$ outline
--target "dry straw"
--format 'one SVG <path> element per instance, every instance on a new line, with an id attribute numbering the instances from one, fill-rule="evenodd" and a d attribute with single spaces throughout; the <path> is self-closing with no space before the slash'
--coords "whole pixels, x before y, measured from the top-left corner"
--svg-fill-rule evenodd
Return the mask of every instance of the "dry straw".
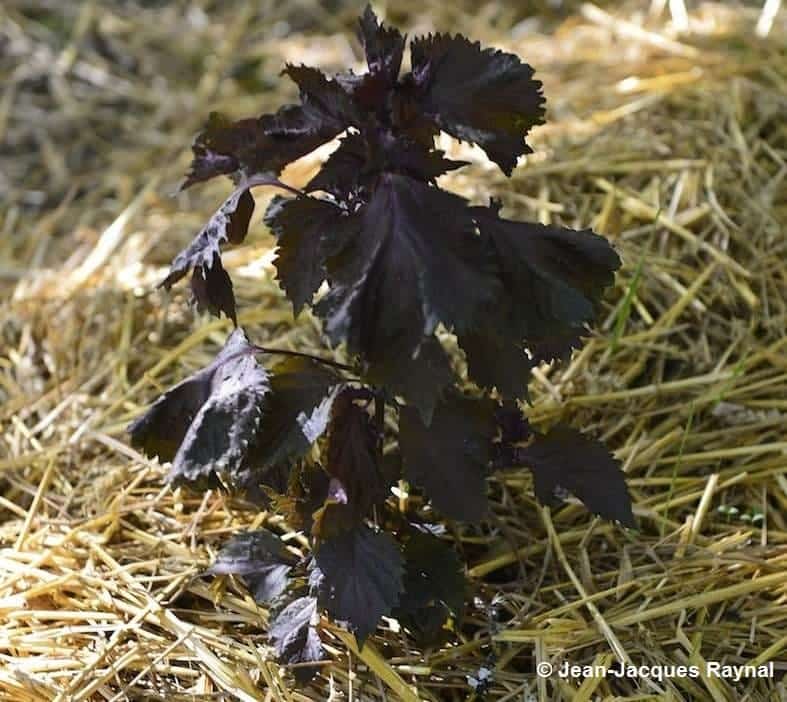
<path id="1" fill-rule="evenodd" d="M 624 462 L 642 532 L 628 534 L 571 504 L 550 514 L 535 504 L 527 471 L 510 472 L 491 482 L 497 520 L 484 527 L 448 526 L 467 560 L 474 590 L 466 623 L 447 646 L 421 651 L 390 621 L 359 653 L 351 636 L 326 623 L 330 658 L 313 684 L 298 689 L 273 661 L 265 640 L 266 615 L 237 581 L 199 578 L 230 532 L 264 523 L 301 549 L 304 540 L 276 518 L 215 492 L 196 496 L 164 487 L 165 468 L 128 448 L 123 428 L 156 394 L 208 360 L 226 336 L 227 322 L 194 318 L 180 290 L 170 299 L 153 290 L 169 258 L 193 233 L 226 192 L 221 183 L 168 198 L 187 163 L 190 137 L 211 108 L 243 116 L 274 108 L 289 96 L 274 78 L 285 59 L 337 68 L 357 58 L 350 32 L 356 4 L 304 2 L 158 2 L 6 0 L 0 8 L 0 697 L 14 702 L 62 700 L 481 700 L 467 683 L 483 666 L 492 671 L 485 700 L 784 700 L 785 685 L 774 680 L 535 680 L 535 662 L 612 663 L 774 663 L 778 677 L 787 669 L 787 242 L 787 69 L 785 16 L 772 1 L 762 10 L 658 1 L 607 8 L 586 4 L 530 16 L 528 3 L 391 2 L 387 15 L 413 32 L 446 27 L 519 53 L 536 65 L 550 101 L 549 124 L 534 133 L 536 151 L 517 171 L 511 186 L 473 150 L 450 147 L 475 163 L 445 184 L 475 199 L 500 196 L 510 213 L 575 226 L 592 225 L 613 240 L 626 261 L 597 334 L 569 364 L 534 373 L 532 418 L 541 425 L 565 420 L 605 438 Z M 323 350 L 316 322 L 306 313 L 296 323 L 271 277 L 271 237 L 257 224 L 248 243 L 225 256 L 236 283 L 241 319 L 257 342 Z M 302 183 L 317 162 L 312 157 L 284 174 L 292 183 Z M 256 222 L 269 194 L 260 192 Z"/>

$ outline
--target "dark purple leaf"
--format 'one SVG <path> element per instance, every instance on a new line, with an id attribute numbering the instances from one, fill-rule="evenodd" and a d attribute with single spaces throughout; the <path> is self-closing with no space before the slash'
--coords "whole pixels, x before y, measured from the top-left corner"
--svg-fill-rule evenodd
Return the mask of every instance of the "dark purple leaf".
<path id="1" fill-rule="evenodd" d="M 510 175 L 519 156 L 531 151 L 524 139 L 531 127 L 543 123 L 544 109 L 540 82 L 532 79 L 533 69 L 514 55 L 493 49 L 486 49 L 462 36 L 438 34 L 415 39 L 411 44 L 412 66 L 411 80 L 415 87 L 420 107 L 443 130 L 455 137 L 478 144 L 506 174 Z"/>
<path id="2" fill-rule="evenodd" d="M 497 281 L 486 262 L 465 203 L 461 198 L 402 175 L 385 174 L 370 201 L 361 211 L 362 229 L 339 253 L 328 261 L 330 291 L 315 309 L 326 321 L 325 327 L 334 344 L 346 339 L 350 353 L 359 354 L 375 371 L 376 377 L 385 384 L 388 376 L 400 378 L 409 366 L 424 338 L 430 336 L 439 322 L 460 330 L 471 326 L 481 306 L 497 296 Z M 398 363 L 402 368 L 390 371 Z"/>
<path id="3" fill-rule="evenodd" d="M 574 230 L 502 219 L 497 216 L 496 207 L 488 208 L 473 208 L 474 216 L 499 270 L 503 286 L 500 298 L 486 308 L 482 324 L 470 333 L 460 336 L 460 344 L 466 352 L 470 376 L 483 387 L 495 387 L 507 397 L 527 397 L 527 381 L 532 364 L 568 357 L 573 349 L 579 346 L 587 324 L 594 319 L 599 300 L 605 287 L 613 284 L 615 271 L 621 262 L 607 240 L 587 230 Z"/>
<path id="4" fill-rule="evenodd" d="M 328 458 L 325 471 L 339 484 L 333 487 L 333 498 L 336 503 L 344 505 L 349 518 L 347 522 L 351 525 L 366 516 L 374 505 L 382 503 L 389 494 L 390 479 L 385 473 L 382 458 L 382 446 L 380 433 L 368 412 L 355 401 L 358 392 L 349 388 L 338 395 L 333 405 L 329 434 Z"/>
<path id="5" fill-rule="evenodd" d="M 437 405 L 430 426 L 426 426 L 414 408 L 405 407 L 400 410 L 399 429 L 399 442 L 402 455 L 405 477 L 413 483 L 423 488 L 435 507 L 450 518 L 468 521 L 478 521 L 486 515 L 488 508 L 486 493 L 486 473 L 492 454 L 492 442 L 495 432 L 494 412 L 496 404 L 490 400 L 465 397 L 456 397 Z"/>
<path id="6" fill-rule="evenodd" d="M 224 354 L 224 360 L 214 368 L 209 379 L 209 394 L 192 419 L 173 461 L 168 480 L 177 483 L 199 483 L 216 475 L 224 478 L 224 482 L 231 485 L 235 483 L 242 472 L 250 444 L 258 433 L 263 410 L 263 402 L 270 391 L 268 372 L 257 362 L 242 330 L 236 330 L 227 345 L 240 346 L 235 354 Z"/>
<path id="7" fill-rule="evenodd" d="M 350 94 L 345 89 L 339 81 L 327 78 L 320 70 L 303 65 L 296 66 L 289 63 L 282 72 L 293 80 L 299 87 L 303 110 L 313 123 L 318 124 L 325 130 L 336 129 L 334 135 L 348 127 L 359 124 L 359 116 Z"/>
<path id="8" fill-rule="evenodd" d="M 256 144 L 259 137 L 259 125 L 257 119 L 245 119 L 233 122 L 220 113 L 212 112 L 203 130 L 197 135 L 192 146 L 193 158 L 189 172 L 180 189 L 185 189 L 196 183 L 205 181 L 220 175 L 231 175 L 240 169 L 242 161 Z"/>
<path id="9" fill-rule="evenodd" d="M 329 254 L 357 231 L 358 219 L 347 215 L 338 207 L 328 201 L 310 197 L 287 198 L 275 197 L 265 214 L 265 222 L 277 238 L 277 257 L 274 262 L 277 269 L 279 281 L 292 303 L 296 316 L 306 303 L 310 303 L 314 294 L 326 277 L 325 262 Z"/>
<path id="10" fill-rule="evenodd" d="M 415 610 L 438 603 L 444 604 L 454 613 L 458 615 L 463 611 L 466 585 L 464 574 L 464 567 L 455 549 L 444 541 L 434 536 L 416 531 L 407 542 L 404 549 L 405 567 L 404 592 L 400 600 L 400 610 L 405 611 Z"/>
<path id="11" fill-rule="evenodd" d="M 173 460 L 191 425 L 200 410 L 211 396 L 218 381 L 216 377 L 217 371 L 228 361 L 242 359 L 249 356 L 253 351 L 242 329 L 236 329 L 228 338 L 224 347 L 210 364 L 182 381 L 158 398 L 148 411 L 132 423 L 128 428 L 133 446 L 140 448 L 149 456 L 157 456 L 163 461 Z"/>
<path id="12" fill-rule="evenodd" d="M 230 574 L 243 577 L 257 602 L 267 604 L 283 593 L 287 587 L 289 580 L 288 575 L 295 563 L 293 556 L 289 554 L 280 538 L 264 528 L 253 531 L 242 532 L 233 536 L 218 554 L 216 560 L 206 573 L 215 575 Z"/>
<path id="13" fill-rule="evenodd" d="M 220 245 L 227 242 L 235 244 L 242 242 L 246 235 L 254 207 L 254 201 L 249 189 L 239 188 L 232 193 L 188 246 L 176 256 L 172 263 L 170 273 L 160 285 L 168 289 L 193 269 L 191 289 L 199 309 L 208 309 L 217 316 L 222 310 L 231 320 L 236 321 L 235 303 L 231 280 L 222 266 Z"/>
<path id="14" fill-rule="evenodd" d="M 392 353 L 392 358 L 382 360 L 368 369 L 364 379 L 373 384 L 383 385 L 392 393 L 406 398 L 409 404 L 417 408 L 425 424 L 430 424 L 435 407 L 448 386 L 456 379 L 447 356 L 439 342 L 434 336 L 425 337 L 408 363 L 403 363 L 401 358 Z"/>
<path id="15" fill-rule="evenodd" d="M 489 323 L 497 316 L 495 310 L 490 310 L 490 315 L 478 330 L 465 333 L 459 339 L 460 346 L 464 350 L 468 365 L 468 376 L 481 387 L 489 389 L 496 388 L 503 396 L 511 398 L 527 398 L 530 378 L 533 362 L 527 354 L 522 341 L 515 341 L 508 335 L 501 333 L 500 327 Z"/>
<path id="16" fill-rule="evenodd" d="M 405 43 L 405 38 L 397 29 L 383 26 L 378 20 L 370 5 L 367 5 L 359 23 L 359 37 L 364 49 L 369 69 L 372 74 L 383 74 L 392 83 L 396 81 L 400 70 Z"/>
<path id="17" fill-rule="evenodd" d="M 319 589 L 319 601 L 336 619 L 348 622 L 361 645 L 375 629 L 381 616 L 389 614 L 397 604 L 402 587 L 403 561 L 397 545 L 388 534 L 375 532 L 365 526 L 360 526 L 321 543 L 315 556 L 316 563 L 323 576 Z"/>
<path id="18" fill-rule="evenodd" d="M 443 626 L 452 612 L 459 619 L 464 609 L 465 582 L 463 566 L 455 550 L 443 541 L 429 534 L 417 533 L 406 543 L 404 551 L 405 564 L 404 590 L 393 616 L 414 636 L 420 646 L 430 646 L 440 642 L 447 633 Z"/>
<path id="19" fill-rule="evenodd" d="M 316 598 L 305 596 L 296 599 L 281 611 L 270 624 L 269 639 L 277 654 L 279 661 L 284 664 L 314 663 L 325 659 L 325 654 L 318 632 L 319 617 Z M 295 668 L 295 677 L 303 682 L 308 681 L 316 672 L 315 668 L 307 666 Z"/>
<path id="20" fill-rule="evenodd" d="M 428 148 L 412 140 L 393 136 L 389 131 L 373 135 L 349 134 L 342 139 L 339 146 L 329 157 L 319 172 L 306 187 L 307 191 L 324 190 L 343 202 L 347 199 L 347 195 L 359 192 L 363 189 L 370 190 L 380 174 L 385 172 L 402 174 L 418 180 L 433 182 L 443 173 L 465 166 L 466 162 L 446 159 L 442 151 Z"/>
<path id="21" fill-rule="evenodd" d="M 630 498 L 619 461 L 612 456 L 604 445 L 567 426 L 558 425 L 545 435 L 536 437 L 532 444 L 518 450 L 517 461 L 533 470 L 535 494 L 544 504 L 553 505 L 559 502 L 555 491 L 562 489 L 571 492 L 591 511 L 607 519 L 619 521 L 624 526 L 634 528 L 636 524 L 632 512 Z"/>
<path id="22" fill-rule="evenodd" d="M 222 175 L 231 176 L 237 180 L 262 173 L 277 174 L 289 163 L 302 157 L 336 136 L 347 127 L 335 117 L 323 111 L 320 104 L 316 104 L 307 97 L 302 105 L 286 105 L 273 114 L 233 121 L 217 113 L 212 113 L 206 126 L 195 139 L 192 149 L 194 156 L 189 172 L 182 188 Z"/>
<path id="23" fill-rule="evenodd" d="M 327 428 L 335 389 L 342 383 L 341 379 L 325 366 L 309 359 L 300 357 L 291 357 L 274 367 L 270 384 L 271 394 L 266 400 L 260 429 L 250 447 L 244 469 L 248 476 L 247 482 L 252 483 L 256 480 L 263 480 L 268 471 L 303 456 Z"/>

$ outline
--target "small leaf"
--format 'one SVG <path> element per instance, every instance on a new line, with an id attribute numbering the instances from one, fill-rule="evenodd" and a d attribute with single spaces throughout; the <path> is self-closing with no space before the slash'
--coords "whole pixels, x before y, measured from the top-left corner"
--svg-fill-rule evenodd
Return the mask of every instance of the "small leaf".
<path id="1" fill-rule="evenodd" d="M 555 492 L 561 488 L 574 494 L 590 511 L 610 520 L 616 520 L 626 527 L 635 528 L 630 497 L 619 461 L 612 456 L 604 445 L 567 426 L 559 425 L 543 436 L 537 436 L 531 445 L 521 449 L 518 454 L 518 460 L 531 468 L 534 476 L 534 487 L 538 499 L 545 504 L 553 505 L 559 502 Z"/>
<path id="2" fill-rule="evenodd" d="M 360 644 L 374 631 L 381 616 L 389 614 L 397 604 L 402 587 L 402 557 L 396 544 L 388 534 L 374 532 L 365 525 L 323 541 L 314 557 L 323 577 L 320 587 L 319 601 L 337 620 L 348 621 Z"/>
<path id="3" fill-rule="evenodd" d="M 317 628 L 319 621 L 316 598 L 305 596 L 296 599 L 284 608 L 270 624 L 269 638 L 277 654 L 279 661 L 284 664 L 314 663 L 325 659 L 325 654 Z M 307 682 L 316 672 L 316 667 L 297 667 L 293 673 L 300 682 Z"/>
<path id="4" fill-rule="evenodd" d="M 354 521 L 359 521 L 366 516 L 373 506 L 384 501 L 389 493 L 390 482 L 385 474 L 382 463 L 382 446 L 379 431 L 366 410 L 354 402 L 357 390 L 344 390 L 336 399 L 333 406 L 329 434 L 328 458 L 325 471 L 339 482 L 345 494 L 344 499 L 337 499 L 338 504 L 344 502 Z"/>
<path id="5" fill-rule="evenodd" d="M 282 72 L 293 80 L 299 87 L 303 111 L 310 117 L 313 122 L 335 127 L 339 132 L 350 126 L 357 125 L 360 120 L 350 95 L 344 88 L 340 82 L 328 78 L 319 70 L 309 66 L 288 64 Z"/>
<path id="6" fill-rule="evenodd" d="M 531 152 L 524 139 L 533 126 L 543 123 L 544 109 L 540 82 L 532 79 L 533 69 L 515 55 L 492 49 L 484 49 L 460 35 L 437 34 L 417 38 L 411 43 L 412 71 L 410 79 L 415 86 L 420 108 L 431 117 L 439 128 L 457 138 L 478 144 L 506 174 L 510 176 L 519 155 Z"/>
<path id="7" fill-rule="evenodd" d="M 495 431 L 494 415 L 495 403 L 490 400 L 465 397 L 456 397 L 437 406 L 430 426 L 426 426 L 413 408 L 404 407 L 400 410 L 399 429 L 399 440 L 403 461 L 405 477 L 415 484 L 423 487 L 434 506 L 450 518 L 469 521 L 478 521 L 486 515 L 488 508 L 486 493 L 486 472 L 492 453 L 492 441 Z"/>
<path id="8" fill-rule="evenodd" d="M 376 74 L 382 73 L 391 83 L 397 80 L 402 60 L 405 42 L 405 38 L 397 29 L 383 26 L 378 20 L 370 5 L 367 5 L 359 23 L 359 36 L 365 52 L 368 66 L 371 73 Z"/>
<path id="9" fill-rule="evenodd" d="M 192 269 L 192 292 L 199 308 L 209 310 L 218 316 L 222 310 L 231 320 L 236 321 L 235 303 L 231 280 L 221 264 L 220 249 L 221 244 L 228 242 L 236 244 L 242 242 L 246 235 L 254 207 L 254 201 L 249 189 L 239 188 L 231 194 L 187 248 L 180 252 L 172 262 L 171 271 L 160 285 L 168 289 Z"/>
<path id="10" fill-rule="evenodd" d="M 194 158 L 182 189 L 220 175 L 227 175 L 237 179 L 263 173 L 278 174 L 287 164 L 300 158 L 336 136 L 347 126 L 316 108 L 307 100 L 304 105 L 286 105 L 273 114 L 239 120 L 234 122 L 217 113 L 212 113 L 206 126 L 197 136 L 192 147 Z"/>
<path id="11" fill-rule="evenodd" d="M 205 126 L 195 139 L 192 146 L 193 158 L 189 172 L 180 189 L 185 189 L 196 183 L 205 181 L 220 175 L 231 175 L 240 169 L 243 156 L 248 144 L 256 142 L 259 132 L 259 125 L 257 119 L 245 119 L 233 122 L 220 113 L 212 112 Z"/>
<path id="12" fill-rule="evenodd" d="M 195 417 L 214 391 L 215 377 L 218 370 L 228 361 L 241 359 L 254 352 L 242 329 L 236 329 L 228 338 L 224 347 L 209 365 L 199 370 L 173 387 L 157 399 L 151 407 L 128 427 L 132 445 L 141 449 L 149 456 L 157 456 L 163 461 L 173 460 Z"/>
<path id="13" fill-rule="evenodd" d="M 266 529 L 259 529 L 254 531 L 241 532 L 233 536 L 218 554 L 215 563 L 208 569 L 207 574 L 230 574 L 240 576 L 244 578 L 258 603 L 266 604 L 280 595 L 286 590 L 289 580 L 288 575 L 296 561 L 287 551 L 281 539 Z"/>

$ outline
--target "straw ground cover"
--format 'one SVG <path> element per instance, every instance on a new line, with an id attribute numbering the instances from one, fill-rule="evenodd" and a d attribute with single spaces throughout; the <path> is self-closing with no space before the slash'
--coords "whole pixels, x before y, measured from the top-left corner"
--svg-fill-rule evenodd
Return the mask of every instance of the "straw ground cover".
<path id="1" fill-rule="evenodd" d="M 512 186 L 475 151 L 445 143 L 451 157 L 473 160 L 472 170 L 444 178 L 444 186 L 480 200 L 496 194 L 513 215 L 577 227 L 590 225 L 611 239 L 625 261 L 596 336 L 568 364 L 534 372 L 532 419 L 545 427 L 561 419 L 603 438 L 624 462 L 641 531 L 629 534 L 572 504 L 548 513 L 534 501 L 528 472 L 510 472 L 490 484 L 496 518 L 481 528 L 448 523 L 447 533 L 466 557 L 473 586 L 467 620 L 446 646 L 423 651 L 390 621 L 360 652 L 340 629 L 331 627 L 330 660 L 309 687 L 295 687 L 265 645 L 266 616 L 239 582 L 198 577 L 231 532 L 265 523 L 299 548 L 303 540 L 277 517 L 215 492 L 200 497 L 163 487 L 166 468 L 128 448 L 125 427 L 156 395 L 212 358 L 229 330 L 228 322 L 194 316 L 179 289 L 170 298 L 155 290 L 171 258 L 227 193 L 220 183 L 170 198 L 187 163 L 190 138 L 211 108 L 242 116 L 269 110 L 288 97 L 272 79 L 286 59 L 339 68 L 356 57 L 350 31 L 357 5 L 303 3 L 55 3 L 9 0 L 0 9 L 0 290 L 0 698 L 10 700 L 324 700 L 562 699 L 783 700 L 787 659 L 787 285 L 785 219 L 787 212 L 787 66 L 785 17 L 707 4 L 692 7 L 681 35 L 682 13 L 638 4 L 610 11 L 588 4 L 531 18 L 519 4 L 397 3 L 388 16 L 412 32 L 446 27 L 516 52 L 536 66 L 549 100 L 549 123 L 534 133 L 535 152 L 515 173 Z M 259 221 L 260 201 L 250 239 L 224 257 L 235 282 L 241 322 L 260 344 L 326 353 L 317 324 L 307 313 L 295 320 L 272 278 L 272 238 Z M 536 679 L 535 664 L 697 664 L 710 660 L 737 664 L 774 662 L 775 679 Z M 313 158 L 294 165 L 283 177 L 293 184 L 305 183 L 317 164 Z"/>

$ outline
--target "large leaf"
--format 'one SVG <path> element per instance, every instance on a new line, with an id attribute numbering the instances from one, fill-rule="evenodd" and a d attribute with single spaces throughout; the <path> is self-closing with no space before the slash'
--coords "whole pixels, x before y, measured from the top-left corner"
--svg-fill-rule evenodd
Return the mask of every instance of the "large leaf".
<path id="1" fill-rule="evenodd" d="M 171 265 L 171 271 L 161 284 L 168 289 L 193 269 L 192 280 L 192 291 L 198 307 L 217 315 L 223 311 L 231 320 L 236 321 L 235 301 L 231 281 L 221 263 L 221 244 L 228 242 L 236 244 L 242 242 L 246 235 L 254 207 L 254 200 L 249 190 L 245 188 L 238 188 L 232 193 L 188 246 L 176 256 Z"/>
<path id="2" fill-rule="evenodd" d="M 359 234 L 327 262 L 331 289 L 315 309 L 326 320 L 325 329 L 335 343 L 346 340 L 351 353 L 358 353 L 375 371 L 376 380 L 382 384 L 407 372 L 425 336 L 430 336 L 439 322 L 458 330 L 471 326 L 481 306 L 497 296 L 497 280 L 487 263 L 463 199 L 402 175 L 386 174 L 381 177 L 371 200 L 361 211 L 362 224 Z"/>
<path id="3" fill-rule="evenodd" d="M 236 329 L 229 337 L 223 349 L 209 365 L 190 376 L 158 398 L 148 411 L 129 426 L 132 445 L 142 448 L 149 455 L 158 455 L 161 460 L 174 462 L 170 478 L 215 483 L 216 470 L 233 471 L 245 457 L 248 443 L 258 429 L 263 399 L 269 391 L 268 374 L 254 359 L 254 349 L 249 343 L 242 329 Z"/>
<path id="4" fill-rule="evenodd" d="M 420 416 L 413 408 L 405 407 L 400 410 L 399 429 L 399 440 L 403 461 L 405 477 L 425 490 L 435 507 L 450 518 L 469 521 L 479 521 L 488 511 L 486 492 L 486 474 L 492 455 L 492 442 L 495 432 L 495 403 L 490 400 L 465 397 L 455 397 L 437 406 L 430 426 L 425 425 Z"/>
<path id="5" fill-rule="evenodd" d="M 375 532 L 363 525 L 322 542 L 314 558 L 322 576 L 319 588 L 319 601 L 335 618 L 349 623 L 361 645 L 375 629 L 381 616 L 389 614 L 397 604 L 402 587 L 403 564 L 401 555 L 396 544 L 388 534 Z"/>
<path id="6" fill-rule="evenodd" d="M 483 387 L 495 387 L 507 397 L 526 397 L 529 374 L 534 363 L 567 357 L 581 343 L 580 335 L 585 334 L 586 325 L 594 319 L 599 300 L 605 287 L 613 284 L 615 271 L 620 265 L 620 259 L 606 239 L 591 232 L 503 219 L 497 216 L 497 207 L 472 209 L 486 244 L 499 269 L 503 286 L 501 296 L 485 310 L 482 323 L 469 333 L 460 336 L 459 341 L 467 356 L 470 376 Z"/>
<path id="7" fill-rule="evenodd" d="M 289 580 L 288 575 L 296 560 L 288 553 L 281 539 L 266 529 L 254 530 L 235 534 L 218 554 L 214 563 L 206 573 L 211 574 L 230 574 L 243 577 L 248 584 L 257 602 L 267 604 L 283 593 L 287 587 Z"/>
<path id="8" fill-rule="evenodd" d="M 296 316 L 305 304 L 309 303 L 322 282 L 326 277 L 325 262 L 328 256 L 354 234 L 358 224 L 357 218 L 349 216 L 333 203 L 312 197 L 285 198 L 275 197 L 266 211 L 265 222 L 277 238 L 277 257 L 274 261 L 280 283 L 292 303 Z"/>
<path id="9" fill-rule="evenodd" d="M 523 338 L 536 340 L 580 328 L 595 317 L 595 307 L 605 287 L 614 284 L 614 272 L 620 267 L 620 259 L 607 240 L 589 230 L 578 230 L 503 219 L 496 216 L 483 215 L 476 218 L 483 236 L 487 237 L 496 257 L 504 284 L 504 296 L 514 301 L 509 320 Z"/>
<path id="10" fill-rule="evenodd" d="M 524 137 L 532 127 L 543 122 L 544 108 L 540 82 L 532 79 L 533 69 L 514 55 L 493 49 L 486 49 L 462 36 L 438 34 L 414 39 L 411 45 L 412 65 L 411 81 L 416 87 L 420 109 L 430 116 L 439 128 L 458 138 L 478 144 L 487 154 L 509 176 L 519 156 L 530 151 Z"/>
<path id="11" fill-rule="evenodd" d="M 633 528 L 635 523 L 631 507 L 631 501 L 619 461 L 613 457 L 604 445 L 567 426 L 559 425 L 543 436 L 539 436 L 528 446 L 517 451 L 517 462 L 530 467 L 534 476 L 534 486 L 537 497 L 545 504 L 553 505 L 559 502 L 557 492 L 562 489 L 573 493 L 591 511 L 607 519 L 619 521 L 622 525 Z"/>
<path id="12" fill-rule="evenodd" d="M 270 624 L 269 638 L 281 663 L 288 664 L 314 663 L 326 658 L 318 632 L 319 615 L 317 611 L 317 601 L 315 597 L 305 596 L 296 599 L 280 612 Z M 297 679 L 304 682 L 313 676 L 316 670 L 313 666 L 297 667 L 294 672 Z"/>

